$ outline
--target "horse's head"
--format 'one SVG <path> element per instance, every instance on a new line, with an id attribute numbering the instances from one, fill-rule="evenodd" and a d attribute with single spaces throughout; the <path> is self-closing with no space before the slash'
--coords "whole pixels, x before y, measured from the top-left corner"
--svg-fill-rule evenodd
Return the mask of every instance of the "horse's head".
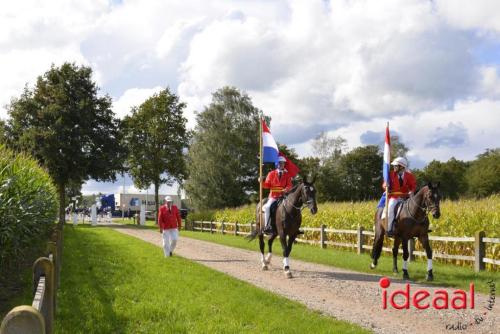
<path id="1" fill-rule="evenodd" d="M 315 180 L 315 176 L 311 182 L 309 182 L 306 178 L 303 182 L 302 193 L 302 197 L 303 203 L 305 203 L 310 210 L 312 214 L 316 214 L 318 210 L 317 211 L 316 194 L 316 190 L 313 184 Z"/>
<path id="2" fill-rule="evenodd" d="M 430 182 L 427 184 L 428 190 L 424 196 L 424 201 L 425 205 L 432 214 L 433 218 L 437 218 L 436 219 L 440 217 L 440 202 L 441 196 L 439 190 L 439 188 L 440 182 L 439 182 L 435 185 Z"/>

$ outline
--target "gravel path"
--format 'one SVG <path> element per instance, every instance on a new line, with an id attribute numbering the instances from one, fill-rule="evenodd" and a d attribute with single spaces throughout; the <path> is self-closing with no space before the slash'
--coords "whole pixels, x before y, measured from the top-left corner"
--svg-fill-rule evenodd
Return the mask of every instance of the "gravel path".
<path id="1" fill-rule="evenodd" d="M 260 253 L 193 239 L 180 236 L 175 254 L 237 278 L 259 287 L 281 295 L 304 304 L 308 307 L 333 317 L 351 322 L 372 330 L 377 333 L 438 333 L 448 332 L 477 333 L 500 333 L 500 305 L 494 305 L 492 312 L 485 309 L 489 296 L 475 293 L 475 310 L 437 310 L 433 308 L 419 310 L 410 305 L 410 310 L 396 310 L 389 306 L 387 310 L 382 310 L 382 289 L 379 285 L 380 276 L 355 272 L 328 266 L 293 260 L 293 251 L 290 266 L 294 276 L 291 280 L 285 278 L 282 269 L 282 257 L 273 255 L 272 265 L 269 271 L 260 271 Z M 161 247 L 161 236 L 157 231 L 124 227 L 115 227 L 117 231 L 136 237 Z M 405 283 L 399 280 L 392 280 L 388 292 L 388 296 L 395 289 L 404 289 Z M 485 319 L 481 323 L 468 326 L 479 314 Z M 414 291 L 425 286 L 411 283 L 410 290 Z M 446 329 L 447 324 L 462 328 L 460 330 Z M 439 288 L 433 287 L 426 287 L 430 292 Z M 446 289 L 451 297 L 454 289 Z M 282 253 L 278 244 L 276 251 Z"/>

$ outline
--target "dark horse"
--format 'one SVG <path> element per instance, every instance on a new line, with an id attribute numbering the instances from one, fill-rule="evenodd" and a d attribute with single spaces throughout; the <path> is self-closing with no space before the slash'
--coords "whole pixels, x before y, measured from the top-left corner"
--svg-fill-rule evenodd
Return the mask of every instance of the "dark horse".
<path id="1" fill-rule="evenodd" d="M 316 191 L 313 186 L 314 180 L 310 183 L 305 181 L 295 186 L 285 195 L 283 200 L 278 205 L 275 216 L 276 228 L 273 232 L 268 241 L 269 252 L 265 258 L 264 251 L 265 246 L 263 233 L 259 223 L 259 213 L 263 223 L 264 221 L 260 204 L 257 205 L 256 218 L 256 228 L 247 238 L 252 241 L 258 234 L 261 254 L 262 269 L 267 270 L 271 260 L 272 246 L 274 239 L 279 236 L 283 251 L 283 265 L 285 274 L 288 278 L 292 277 L 289 265 L 289 256 L 291 252 L 292 245 L 298 235 L 302 220 L 302 210 L 306 205 L 313 214 L 317 213 L 316 195 Z"/>
<path id="2" fill-rule="evenodd" d="M 440 218 L 440 202 L 439 183 L 436 185 L 429 183 L 403 203 L 399 217 L 395 222 L 394 230 L 393 263 L 393 272 L 397 274 L 397 256 L 400 243 L 402 242 L 403 254 L 403 279 L 409 279 L 407 261 L 409 256 L 408 245 L 408 241 L 413 238 L 417 237 L 424 248 L 428 259 L 427 268 L 427 275 L 426 279 L 429 281 L 433 280 L 432 265 L 432 249 L 431 249 L 428 236 L 429 228 L 428 212 L 431 212 L 435 219 Z M 370 266 L 373 270 L 376 266 L 382 250 L 385 232 L 387 229 L 386 219 L 381 219 L 383 208 L 378 208 L 375 217 L 375 238 L 371 256 L 373 261 Z"/>

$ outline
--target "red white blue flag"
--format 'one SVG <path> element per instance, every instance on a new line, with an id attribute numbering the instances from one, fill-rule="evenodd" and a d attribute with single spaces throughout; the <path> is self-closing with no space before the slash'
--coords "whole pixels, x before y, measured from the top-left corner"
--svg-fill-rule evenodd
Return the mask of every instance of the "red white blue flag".
<path id="1" fill-rule="evenodd" d="M 279 152 L 278 147 L 265 122 L 262 119 L 262 132 L 263 154 L 263 163 L 277 163 L 278 159 Z"/>
<path id="2" fill-rule="evenodd" d="M 390 176 L 389 178 L 390 172 L 390 139 L 389 126 L 387 123 L 385 137 L 385 141 L 383 157 L 383 175 L 384 183 L 385 185 L 390 187 Z"/>

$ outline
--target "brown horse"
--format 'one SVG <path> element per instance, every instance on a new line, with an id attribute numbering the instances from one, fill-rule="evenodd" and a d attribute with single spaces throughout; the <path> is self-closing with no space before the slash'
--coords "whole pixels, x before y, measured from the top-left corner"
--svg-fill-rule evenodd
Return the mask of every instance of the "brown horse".
<path id="1" fill-rule="evenodd" d="M 394 229 L 393 264 L 393 272 L 397 274 L 397 256 L 400 243 L 402 243 L 403 253 L 403 279 L 409 279 L 407 264 L 408 256 L 409 258 L 408 241 L 412 238 L 418 238 L 420 242 L 425 249 L 428 261 L 427 266 L 427 274 L 426 279 L 429 281 L 433 280 L 432 263 L 432 249 L 431 249 L 428 236 L 429 228 L 428 212 L 431 212 L 435 219 L 440 217 L 440 204 L 439 181 L 436 185 L 429 183 L 408 199 L 402 203 L 401 213 L 395 223 Z M 385 232 L 387 229 L 386 219 L 381 219 L 383 208 L 378 208 L 375 217 L 375 238 L 371 256 L 373 261 L 370 266 L 373 270 L 376 266 L 382 250 Z"/>
<path id="2" fill-rule="evenodd" d="M 283 251 L 283 266 L 286 277 L 291 278 L 292 276 L 289 265 L 289 256 L 291 252 L 293 243 L 298 235 L 302 220 L 302 209 L 308 207 L 313 215 L 317 212 L 316 195 L 316 191 L 313 185 L 314 181 L 310 182 L 305 181 L 295 186 L 285 195 L 283 200 L 278 205 L 276 212 L 275 219 L 276 227 L 273 232 L 268 241 L 268 255 L 264 257 L 264 252 L 265 246 L 263 233 L 259 223 L 259 213 L 261 216 L 264 223 L 261 207 L 258 203 L 256 214 L 257 220 L 256 229 L 247 237 L 251 242 L 258 234 L 261 254 L 262 269 L 267 270 L 271 260 L 272 252 L 272 245 L 274 240 L 278 235 L 280 240 Z"/>

